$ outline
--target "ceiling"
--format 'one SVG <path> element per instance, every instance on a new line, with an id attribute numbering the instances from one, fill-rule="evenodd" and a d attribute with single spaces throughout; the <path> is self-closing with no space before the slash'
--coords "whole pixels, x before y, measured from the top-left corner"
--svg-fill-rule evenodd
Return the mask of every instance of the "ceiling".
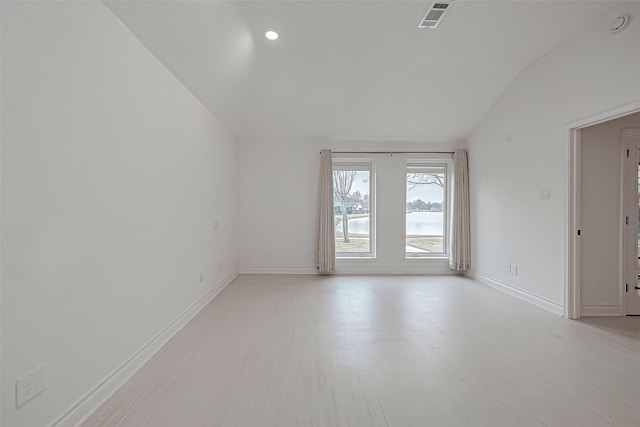
<path id="1" fill-rule="evenodd" d="M 432 1 L 178 1 L 144 1 L 104 1 L 107 5 L 167 68 L 229 128 L 239 140 L 254 142 L 278 140 L 411 141 L 454 141 L 466 138 L 514 78 L 524 67 L 614 6 L 612 1 L 506 1 L 456 0 L 437 30 L 417 29 L 417 24 Z M 281 34 L 277 41 L 269 41 L 263 35 L 270 28 Z"/>

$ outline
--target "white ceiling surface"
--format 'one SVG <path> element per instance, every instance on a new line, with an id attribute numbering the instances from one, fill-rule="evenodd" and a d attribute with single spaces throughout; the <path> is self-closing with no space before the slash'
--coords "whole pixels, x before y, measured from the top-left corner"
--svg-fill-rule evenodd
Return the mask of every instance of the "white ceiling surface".
<path id="1" fill-rule="evenodd" d="M 521 69 L 614 6 L 612 1 L 503 1 L 457 0 L 437 30 L 417 29 L 416 25 L 432 2 L 426 1 L 104 1 L 107 5 L 156 56 L 214 113 L 227 125 L 239 140 L 254 142 L 274 140 L 414 141 L 454 141 L 466 138 Z M 281 38 L 273 43 L 265 39 L 264 34 L 269 28 L 278 31 Z"/>

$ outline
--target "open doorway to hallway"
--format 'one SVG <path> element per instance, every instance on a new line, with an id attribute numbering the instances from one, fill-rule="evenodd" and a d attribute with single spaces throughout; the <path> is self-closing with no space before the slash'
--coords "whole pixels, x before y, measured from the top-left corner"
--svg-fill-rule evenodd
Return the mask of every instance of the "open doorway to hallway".
<path id="1" fill-rule="evenodd" d="M 622 231 L 623 251 L 622 249 L 623 265 L 624 291 L 622 303 L 622 312 L 627 315 L 640 315 L 640 259 L 639 255 L 640 237 L 639 233 L 640 211 L 640 126 L 636 129 L 625 129 L 622 134 L 623 164 L 623 176 L 622 199 L 624 221 Z"/>
<path id="2" fill-rule="evenodd" d="M 573 128 L 571 158 L 573 167 L 571 176 L 570 195 L 571 202 L 569 222 L 570 237 L 567 317 L 576 318 L 583 316 L 618 316 L 626 314 L 626 294 L 637 286 L 638 264 L 638 240 L 637 236 L 638 208 L 638 194 L 636 150 L 630 150 L 629 169 L 626 165 L 626 148 L 623 136 L 624 129 L 640 129 L 640 106 L 636 104 L 632 109 L 606 117 L 602 117 Z M 631 181 L 624 176 L 634 176 Z M 629 282 L 634 276 L 637 282 Z M 630 170 L 629 174 L 625 175 L 625 170 Z"/>

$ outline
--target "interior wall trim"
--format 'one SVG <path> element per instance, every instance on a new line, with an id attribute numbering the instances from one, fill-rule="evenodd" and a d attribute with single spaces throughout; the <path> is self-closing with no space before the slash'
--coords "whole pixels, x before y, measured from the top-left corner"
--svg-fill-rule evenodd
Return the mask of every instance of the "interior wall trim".
<path id="1" fill-rule="evenodd" d="M 171 322 L 155 336 L 148 341 L 124 363 L 113 371 L 97 384 L 87 393 L 72 405 L 49 426 L 51 427 L 73 427 L 78 425 L 86 419 L 118 390 L 141 368 L 178 332 L 216 296 L 230 283 L 235 279 L 239 271 L 235 269 L 226 276 L 193 303 L 182 313 Z"/>
<path id="2" fill-rule="evenodd" d="M 263 274 L 286 275 L 313 275 L 317 274 L 316 269 L 312 267 L 239 267 L 239 274 Z"/>
<path id="3" fill-rule="evenodd" d="M 360 265 L 340 265 L 340 261 L 338 261 L 335 275 L 418 275 L 422 274 L 435 275 L 458 275 L 462 273 L 448 268 L 448 262 L 429 265 L 415 266 L 384 267 Z M 240 274 L 291 275 L 315 275 L 319 273 L 312 267 L 242 267 L 238 270 Z"/>
<path id="4" fill-rule="evenodd" d="M 558 315 L 563 316 L 564 312 L 564 308 L 562 304 L 559 304 L 545 298 L 515 287 L 501 281 L 482 275 L 470 275 L 473 279 L 481 283 L 499 290 L 510 295 Z"/>
<path id="5" fill-rule="evenodd" d="M 623 316 L 624 314 L 621 307 L 618 303 L 617 305 L 581 305 L 581 316 Z"/>

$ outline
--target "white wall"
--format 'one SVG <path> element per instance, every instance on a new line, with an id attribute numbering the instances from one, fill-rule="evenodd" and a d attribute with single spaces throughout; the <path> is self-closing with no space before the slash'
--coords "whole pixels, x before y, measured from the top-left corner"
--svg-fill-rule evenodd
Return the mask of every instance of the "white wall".
<path id="1" fill-rule="evenodd" d="M 622 216 L 621 207 L 621 194 L 620 190 L 622 169 L 621 161 L 622 139 L 622 130 L 626 128 L 640 129 L 640 113 L 583 129 L 580 137 L 581 165 L 581 240 L 581 315 L 603 313 L 620 313 L 621 284 L 620 271 L 621 252 L 620 229 Z"/>
<path id="2" fill-rule="evenodd" d="M 336 151 L 377 151 L 381 150 L 408 151 L 451 150 L 460 145 L 455 143 L 417 143 L 343 142 L 313 141 L 255 143 L 241 143 L 239 153 L 241 198 L 239 216 L 239 228 L 240 246 L 239 263 L 241 272 L 314 273 L 317 219 L 320 152 L 321 148 L 330 148 Z M 343 273 L 392 273 L 396 274 L 427 273 L 451 274 L 446 260 L 405 260 L 404 225 L 405 203 L 404 161 L 399 156 L 373 155 L 377 169 L 377 260 L 338 260 L 337 271 Z"/>
<path id="3" fill-rule="evenodd" d="M 559 309 L 564 301 L 566 220 L 567 216 L 568 123 L 632 102 L 640 98 L 640 4 L 631 2 L 622 5 L 594 22 L 523 70 L 469 138 L 472 216 L 473 276 L 482 280 L 489 279 L 540 298 Z M 607 30 L 614 17 L 628 12 L 636 18 L 627 30 L 613 35 Z M 518 264 L 518 276 L 506 272 L 505 263 Z M 539 190 L 550 189 L 550 200 L 541 200 Z M 512 143 L 506 144 L 506 135 L 511 133 Z"/>
<path id="4" fill-rule="evenodd" d="M 49 424 L 212 287 L 237 268 L 235 217 L 235 144 L 213 116 L 139 42 L 101 2 L 2 2 L 2 308 L 2 426 L 35 426 Z M 49 390 L 19 409 L 15 409 L 14 380 L 43 362 L 48 364 Z M 214 231 L 213 222 L 217 217 L 220 227 Z"/>

